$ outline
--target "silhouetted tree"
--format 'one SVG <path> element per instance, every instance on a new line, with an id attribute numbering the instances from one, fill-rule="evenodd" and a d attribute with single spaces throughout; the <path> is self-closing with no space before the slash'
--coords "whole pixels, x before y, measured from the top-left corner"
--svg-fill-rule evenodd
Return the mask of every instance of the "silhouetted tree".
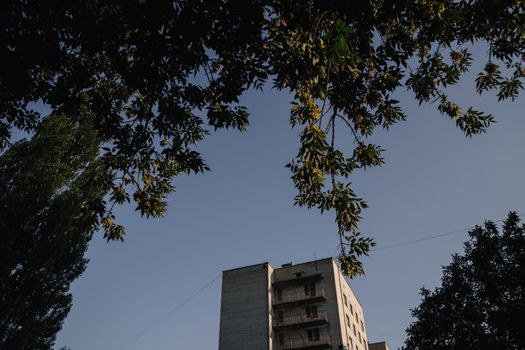
<path id="1" fill-rule="evenodd" d="M 396 90 L 411 91 L 419 103 L 436 102 L 440 113 L 449 118 L 468 136 L 483 132 L 493 121 L 493 117 L 470 106 L 460 107 L 447 93 L 446 88 L 459 82 L 472 67 L 479 67 L 475 87 L 478 92 L 495 91 L 499 99 L 516 98 L 524 86 L 525 14 L 523 2 L 514 0 L 383 0 L 357 1 L 309 0 L 76 0 L 70 1 L 6 0 L 0 2 L 0 120 L 0 146 L 7 144 L 12 126 L 32 131 L 41 118 L 30 103 L 42 101 L 56 114 L 74 115 L 79 120 L 90 120 L 103 141 L 105 162 L 116 172 L 110 182 L 113 202 L 135 201 L 138 212 L 147 216 L 160 216 L 166 212 L 166 196 L 174 191 L 172 179 L 181 174 L 204 171 L 208 168 L 196 149 L 199 144 L 212 130 L 231 127 L 242 131 L 248 127 L 248 111 L 240 102 L 240 96 L 248 89 L 266 86 L 289 91 L 293 97 L 290 124 L 301 129 L 297 155 L 289 165 L 297 192 L 295 204 L 334 212 L 340 240 L 342 269 L 349 275 L 364 273 L 358 257 L 369 252 L 371 240 L 358 234 L 358 223 L 366 204 L 354 191 L 348 178 L 358 170 L 383 164 L 382 148 L 366 140 L 379 128 L 389 128 L 407 117 L 393 96 Z M 124 228 L 117 224 L 112 213 L 113 203 L 108 203 L 103 221 L 106 237 L 117 240 L 124 238 Z M 474 58 L 470 52 L 473 44 L 485 46 L 487 54 Z M 338 148 L 336 140 L 341 136 L 352 143 Z"/>
<path id="2" fill-rule="evenodd" d="M 416 319 L 407 330 L 406 350 L 465 349 L 525 349 L 525 225 L 521 224 L 518 216 L 515 212 L 511 212 L 504 223 L 501 235 L 495 224 L 489 221 L 482 227 L 478 226 L 470 232 L 470 239 L 465 245 L 464 255 L 454 255 L 452 263 L 443 268 L 442 284 L 433 291 L 423 288 L 421 291 L 422 303 L 411 312 Z"/>
<path id="3" fill-rule="evenodd" d="M 97 213 L 92 209 L 103 206 L 102 199 L 106 191 L 103 186 L 108 175 L 102 163 L 97 158 L 98 142 L 91 128 L 79 126 L 68 118 L 52 115 L 39 127 L 31 140 L 18 142 L 0 157 L 0 350 L 39 350 L 50 349 L 61 326 L 71 307 L 72 297 L 69 291 L 70 285 L 85 269 L 87 260 L 83 257 L 94 230 L 97 226 Z"/>

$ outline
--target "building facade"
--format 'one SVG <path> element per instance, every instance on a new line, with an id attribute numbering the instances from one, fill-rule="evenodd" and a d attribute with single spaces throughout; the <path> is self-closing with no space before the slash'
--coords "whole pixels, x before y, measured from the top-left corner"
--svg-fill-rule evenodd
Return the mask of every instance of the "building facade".
<path id="1" fill-rule="evenodd" d="M 249 266 L 223 272 L 219 345 L 219 350 L 237 350 L 241 349 L 260 350 L 340 349 L 349 350 L 368 350 L 368 340 L 362 307 L 334 260 L 329 258 L 298 264 L 287 264 L 275 269 L 268 263 Z"/>

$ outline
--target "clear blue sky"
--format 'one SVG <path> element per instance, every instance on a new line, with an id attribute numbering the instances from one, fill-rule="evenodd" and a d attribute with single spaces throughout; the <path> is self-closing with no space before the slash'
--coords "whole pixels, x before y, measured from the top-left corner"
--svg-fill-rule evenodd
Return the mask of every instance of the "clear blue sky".
<path id="1" fill-rule="evenodd" d="M 267 90 L 247 93 L 244 99 L 252 114 L 250 129 L 245 133 L 221 131 L 208 138 L 200 149 L 213 170 L 207 174 L 176 179 L 177 192 L 169 198 L 169 211 L 164 219 L 144 220 L 130 207 L 123 207 L 118 214 L 128 231 L 125 243 L 106 243 L 100 234 L 96 235 L 88 251 L 90 262 L 86 271 L 73 285 L 74 305 L 55 344 L 77 350 L 107 349 L 120 350 L 217 349 L 220 311 L 220 279 L 177 311 L 148 327 L 226 269 L 267 261 L 276 266 L 289 261 L 299 262 L 333 256 L 337 247 L 336 228 L 331 214 L 321 216 L 317 211 L 293 206 L 294 190 L 285 165 L 296 154 L 298 130 L 292 130 L 288 122 L 290 95 Z M 464 105 L 473 104 L 496 115 L 498 122 L 486 134 L 470 139 L 465 138 L 452 121 L 438 114 L 434 106 L 419 106 L 412 101 L 413 94 L 407 93 L 398 96 L 409 116 L 407 121 L 394 127 L 389 132 L 381 131 L 372 138 L 386 149 L 384 166 L 359 173 L 352 180 L 355 188 L 369 203 L 361 225 L 362 231 L 375 238 L 379 247 L 458 229 L 505 216 L 509 210 L 523 211 L 525 169 L 523 153 L 525 149 L 525 100 L 498 104 L 494 96 L 476 97 L 471 83 L 454 88 L 453 94 Z M 468 234 L 464 232 L 443 238 L 372 253 L 365 261 L 367 275 L 350 281 L 364 308 L 368 336 L 371 341 L 388 341 L 392 350 L 403 344 L 404 332 L 411 320 L 410 309 L 418 304 L 420 287 L 434 288 L 439 282 L 442 265 L 448 264 L 453 253 L 460 252 Z M 350 134 L 340 134 L 339 139 L 350 144 Z"/>

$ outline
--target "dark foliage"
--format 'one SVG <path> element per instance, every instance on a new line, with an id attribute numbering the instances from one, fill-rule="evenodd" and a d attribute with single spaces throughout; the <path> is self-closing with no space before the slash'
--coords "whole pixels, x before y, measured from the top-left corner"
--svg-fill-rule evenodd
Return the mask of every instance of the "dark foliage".
<path id="1" fill-rule="evenodd" d="M 0 350 L 36 350 L 51 349 L 56 335 L 71 307 L 72 296 L 69 292 L 70 284 L 84 271 L 87 261 L 83 256 L 97 224 L 96 213 L 85 210 L 91 201 L 97 203 L 107 190 L 99 185 L 105 183 L 107 174 L 102 163 L 96 160 L 98 149 L 98 142 L 89 128 L 80 128 L 73 122 L 63 117 L 52 116 L 46 119 L 31 140 L 18 142 L 0 157 Z"/>
<path id="2" fill-rule="evenodd" d="M 12 127 L 32 131 L 43 117 L 34 111 L 31 103 L 40 101 L 51 107 L 54 114 L 72 115 L 93 125 L 102 141 L 105 161 L 113 170 L 111 203 L 100 218 L 108 239 L 122 240 L 125 228 L 115 223 L 112 204 L 133 201 L 142 216 L 160 216 L 166 212 L 166 196 L 176 190 L 172 182 L 177 175 L 205 171 L 207 167 L 197 150 L 198 144 L 212 131 L 219 128 L 247 129 L 248 113 L 238 100 L 247 89 L 269 86 L 290 91 L 294 96 L 290 118 L 291 125 L 302 129 L 298 154 L 289 165 L 296 190 L 295 204 L 335 212 L 341 246 L 341 264 L 348 275 L 364 273 L 358 256 L 368 253 L 372 240 L 358 234 L 358 223 L 366 203 L 354 191 L 349 180 L 354 171 L 383 164 L 382 147 L 366 143 L 377 128 L 388 128 L 406 118 L 393 93 L 400 89 L 410 90 L 419 103 L 436 102 L 440 113 L 452 119 L 467 136 L 483 133 L 495 119 L 472 107 L 461 108 L 447 96 L 446 88 L 459 82 L 472 65 L 474 58 L 469 51 L 474 43 L 487 46 L 487 57 L 477 57 L 485 67 L 478 75 L 475 86 L 479 93 L 494 89 L 500 99 L 514 99 L 523 88 L 525 41 L 525 14 L 523 2 L 511 0 L 374 0 L 370 1 L 284 0 L 68 0 L 35 1 L 8 0 L 0 2 L 0 58 L 0 146 L 7 145 Z M 334 140 L 340 135 L 353 143 L 339 150 Z"/>
<path id="3" fill-rule="evenodd" d="M 421 292 L 422 302 L 412 313 L 416 319 L 407 330 L 406 350 L 465 349 L 463 350 L 494 349 L 525 349 L 525 225 L 521 224 L 517 213 L 511 212 L 503 225 L 503 232 L 499 233 L 495 224 L 487 221 L 483 227 L 478 226 L 470 232 L 471 239 L 465 245 L 465 255 L 454 255 L 452 263 L 444 268 L 441 286 L 432 291 L 423 288 Z"/>

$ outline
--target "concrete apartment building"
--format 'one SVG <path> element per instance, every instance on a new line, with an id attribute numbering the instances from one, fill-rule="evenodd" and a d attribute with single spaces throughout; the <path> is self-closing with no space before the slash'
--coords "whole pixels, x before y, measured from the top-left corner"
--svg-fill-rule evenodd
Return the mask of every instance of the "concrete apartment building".
<path id="1" fill-rule="evenodd" d="M 329 258 L 298 264 L 286 264 L 279 268 L 273 268 L 269 263 L 265 263 L 228 270 L 223 272 L 219 345 L 219 350 L 283 350 L 318 349 L 369 350 L 363 312 L 361 305 L 333 259 Z"/>

